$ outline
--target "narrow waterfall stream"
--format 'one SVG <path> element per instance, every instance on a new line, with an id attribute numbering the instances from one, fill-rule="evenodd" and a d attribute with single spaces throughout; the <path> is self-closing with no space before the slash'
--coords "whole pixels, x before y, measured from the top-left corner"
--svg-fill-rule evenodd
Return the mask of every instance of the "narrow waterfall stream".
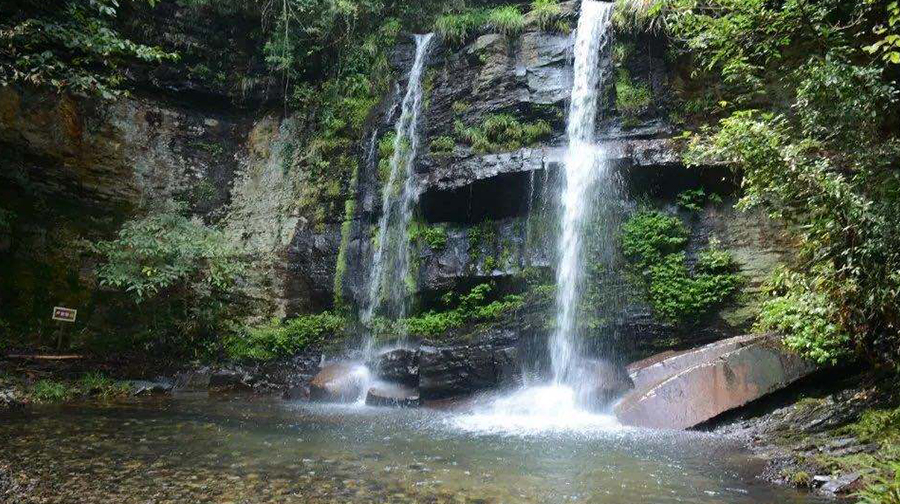
<path id="1" fill-rule="evenodd" d="M 556 329 L 548 342 L 552 375 L 550 383 L 526 383 L 525 387 L 475 410 L 473 414 L 455 418 L 452 423 L 465 430 L 494 432 L 527 433 L 559 430 L 568 431 L 582 431 L 586 429 L 616 429 L 618 424 L 612 415 L 599 414 L 589 408 L 597 379 L 597 362 L 585 360 L 579 346 L 576 323 L 583 274 L 582 259 L 584 245 L 583 231 L 591 210 L 592 193 L 606 168 L 603 150 L 594 143 L 600 75 L 600 58 L 603 48 L 610 42 L 613 4 L 584 0 L 575 37 L 573 82 L 567 128 L 568 145 L 564 163 L 564 179 L 560 192 L 560 213 L 558 251 L 556 309 Z M 600 231 L 612 233 L 611 228 Z"/>
<path id="2" fill-rule="evenodd" d="M 396 321 L 406 315 L 409 295 L 407 283 L 410 247 L 408 229 L 419 193 L 412 170 L 419 143 L 417 131 L 423 98 L 422 76 L 433 34 L 415 35 L 416 51 L 399 117 L 395 125 L 392 156 L 390 160 L 390 172 L 382 190 L 382 209 L 378 225 L 378 233 L 367 288 L 367 296 L 363 303 L 360 318 L 368 326 L 376 315 L 383 315 Z M 374 349 L 374 341 L 370 333 L 364 346 L 367 357 Z"/>
<path id="3" fill-rule="evenodd" d="M 591 191 L 607 166 L 603 150 L 594 143 L 600 71 L 599 58 L 603 47 L 611 37 L 610 20 L 614 5 L 585 0 L 582 5 L 574 49 L 574 76 L 567 127 L 568 145 L 564 163 L 565 174 L 561 194 L 561 215 L 556 282 L 556 329 L 550 342 L 550 352 L 554 383 L 572 386 L 582 382 L 576 378 L 577 362 L 580 356 L 575 319 L 580 299 L 580 287 L 583 277 L 582 259 L 584 244 L 583 235 L 586 219 L 590 214 Z M 612 233 L 610 229 L 600 229 L 600 233 Z"/>

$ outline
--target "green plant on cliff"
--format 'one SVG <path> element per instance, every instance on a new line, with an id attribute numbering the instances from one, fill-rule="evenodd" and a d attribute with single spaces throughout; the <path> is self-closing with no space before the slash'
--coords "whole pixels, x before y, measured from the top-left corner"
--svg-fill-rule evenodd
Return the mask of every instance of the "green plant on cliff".
<path id="1" fill-rule="evenodd" d="M 533 0 L 531 4 L 531 13 L 538 27 L 543 30 L 547 30 L 558 25 L 562 13 L 562 9 L 557 0 Z"/>
<path id="2" fill-rule="evenodd" d="M 510 151 L 535 144 L 549 137 L 553 130 L 549 123 L 541 119 L 533 122 L 522 122 L 514 116 L 509 114 L 493 114 L 484 118 L 480 125 L 467 127 L 461 120 L 457 120 L 454 125 L 454 132 L 457 138 L 469 144 L 478 153 L 485 153 Z"/>
<path id="3" fill-rule="evenodd" d="M 435 251 L 443 250 L 446 247 L 448 238 L 446 227 L 442 225 L 429 225 L 423 222 L 414 222 L 410 225 L 409 234 L 409 238 L 411 242 L 421 242 L 426 244 L 431 249 Z"/>
<path id="4" fill-rule="evenodd" d="M 486 19 L 487 26 L 491 29 L 504 35 L 510 37 L 520 34 L 524 29 L 526 24 L 524 16 L 516 6 L 511 5 L 494 8 L 487 12 Z"/>
<path id="5" fill-rule="evenodd" d="M 870 478 L 869 484 L 859 492 L 854 495 L 858 500 L 858 504 L 900 504 L 900 462 L 893 461 L 881 464 L 881 469 L 880 474 L 877 474 Z"/>
<path id="6" fill-rule="evenodd" d="M 324 342 L 326 337 L 340 334 L 346 326 L 346 318 L 328 311 L 320 314 L 303 315 L 283 321 L 273 320 L 266 324 L 244 328 L 228 336 L 224 343 L 225 354 L 232 360 L 250 360 L 265 361 L 280 357 L 289 357 L 303 351 L 312 345 Z"/>
<path id="7" fill-rule="evenodd" d="M 137 43 L 118 31 L 117 20 L 120 5 L 118 0 L 69 0 L 52 4 L 30 0 L 22 0 L 0 8 L 0 86 L 16 83 L 37 86 L 42 86 L 111 98 L 119 94 L 125 77 L 124 68 L 129 62 L 157 63 L 177 59 L 176 55 L 159 48 Z M 150 5 L 156 4 L 156 0 L 146 0 Z"/>
<path id="8" fill-rule="evenodd" d="M 633 273 L 642 283 L 646 289 L 649 300 L 657 313 L 667 320 L 679 324 L 691 323 L 727 302 L 738 289 L 741 279 L 735 272 L 737 267 L 731 254 L 720 248 L 718 242 L 711 241 L 710 248 L 699 252 L 693 272 L 688 268 L 686 257 L 683 251 L 687 243 L 688 232 L 681 220 L 658 211 L 644 210 L 635 214 L 623 224 L 621 237 L 623 252 L 631 264 Z"/>
<path id="9" fill-rule="evenodd" d="M 646 111 L 653 104 L 653 99 L 651 91 L 648 84 L 634 81 L 626 69 L 618 69 L 615 85 L 616 97 L 616 106 L 617 110 L 628 118 L 632 119 L 636 118 Z"/>
<path id="10" fill-rule="evenodd" d="M 149 210 L 146 216 L 125 223 L 115 239 L 89 244 L 89 248 L 102 258 L 96 272 L 102 285 L 116 289 L 128 295 L 140 309 L 134 311 L 136 321 L 141 319 L 154 341 L 169 338 L 170 343 L 189 345 L 201 338 L 212 336 L 225 320 L 226 300 L 235 281 L 244 269 L 243 259 L 222 232 L 186 215 L 183 205 L 173 203 Z"/>
<path id="11" fill-rule="evenodd" d="M 406 333 L 418 336 L 441 336 L 452 330 L 461 328 L 469 324 L 494 322 L 500 320 L 503 316 L 520 308 L 524 303 L 524 296 L 516 294 L 508 294 L 501 297 L 493 296 L 494 286 L 485 282 L 474 287 L 468 292 L 458 296 L 451 291 L 442 297 L 443 310 L 432 310 L 392 323 L 382 320 L 375 332 L 383 334 L 396 334 L 401 327 Z"/>

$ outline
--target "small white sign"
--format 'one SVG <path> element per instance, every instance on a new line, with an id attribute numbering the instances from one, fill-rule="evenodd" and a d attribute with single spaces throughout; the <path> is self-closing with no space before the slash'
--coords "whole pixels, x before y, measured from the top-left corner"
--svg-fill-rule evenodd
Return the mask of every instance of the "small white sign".
<path id="1" fill-rule="evenodd" d="M 53 312 L 52 319 L 57 321 L 70 322 L 75 323 L 77 315 L 77 310 L 63 307 L 54 307 Z"/>

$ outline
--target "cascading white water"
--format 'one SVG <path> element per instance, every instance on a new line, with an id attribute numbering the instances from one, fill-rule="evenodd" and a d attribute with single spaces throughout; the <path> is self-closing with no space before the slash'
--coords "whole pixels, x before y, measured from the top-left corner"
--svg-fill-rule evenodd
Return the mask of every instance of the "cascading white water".
<path id="1" fill-rule="evenodd" d="M 557 267 L 556 328 L 549 342 L 552 376 L 551 383 L 531 385 L 476 409 L 474 413 L 453 419 L 456 426 L 465 430 L 525 434 L 550 430 L 567 430 L 612 429 L 619 426 L 613 417 L 594 413 L 585 406 L 590 384 L 596 385 L 596 371 L 603 368 L 602 364 L 584 359 L 578 345 L 576 318 L 582 284 L 583 233 L 586 219 L 591 215 L 591 201 L 607 166 L 603 148 L 593 143 L 601 71 L 600 60 L 602 50 L 611 38 L 610 22 L 613 4 L 583 0 L 574 44 L 574 75 L 567 129 L 568 140 L 560 202 L 560 224 Z"/>
<path id="2" fill-rule="evenodd" d="M 556 329 L 550 341 L 551 364 L 555 383 L 577 386 L 575 366 L 580 355 L 576 333 L 575 318 L 580 299 L 582 274 L 583 232 L 586 217 L 590 215 L 590 201 L 589 192 L 607 165 L 603 149 L 594 143 L 600 72 L 599 60 L 602 47 L 608 42 L 612 5 L 586 0 L 582 4 L 574 50 L 574 77 L 567 128 L 568 146 L 564 162 L 565 175 L 561 195 L 561 221 L 558 248 L 556 311 Z"/>
<path id="3" fill-rule="evenodd" d="M 406 315 L 407 285 L 410 246 L 408 228 L 418 194 L 418 188 L 412 171 L 419 144 L 417 132 L 423 95 L 422 80 L 428 50 L 434 34 L 415 35 L 416 51 L 399 117 L 395 126 L 395 135 L 388 179 L 382 188 L 382 211 L 379 222 L 377 240 L 368 282 L 367 296 L 361 311 L 360 318 L 365 325 L 369 325 L 376 314 L 386 307 L 391 318 L 398 319 Z M 373 344 L 370 336 L 366 343 L 366 354 L 371 353 Z"/>

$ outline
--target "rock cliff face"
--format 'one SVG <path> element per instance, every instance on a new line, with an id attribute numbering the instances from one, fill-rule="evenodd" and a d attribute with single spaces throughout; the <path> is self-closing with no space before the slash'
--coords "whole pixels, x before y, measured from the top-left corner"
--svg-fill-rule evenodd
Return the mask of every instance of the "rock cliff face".
<path id="1" fill-rule="evenodd" d="M 102 326 L 115 316 L 92 275 L 93 262 L 73 245 L 79 240 L 108 237 L 139 208 L 172 198 L 184 199 L 199 218 L 222 225 L 254 262 L 240 290 L 258 303 L 260 315 L 286 316 L 331 308 L 336 292 L 352 305 L 361 299 L 371 257 L 371 229 L 380 209 L 379 156 L 377 145 L 392 129 L 398 113 L 396 102 L 414 51 L 408 38 L 396 48 L 392 62 L 399 80 L 372 114 L 367 132 L 350 154 L 360 161 L 357 187 L 337 186 L 320 201 L 302 201 L 309 176 L 293 164 L 295 140 L 304 128 L 305 117 L 286 117 L 239 24 L 212 44 L 237 44 L 227 66 L 253 80 L 249 94 L 238 97 L 226 79 L 203 80 L 182 68 L 134 68 L 135 96 L 108 102 L 12 87 L 0 89 L 0 195 L 18 217 L 10 237 L 0 240 L 0 302 L 12 318 L 35 318 L 55 303 L 83 307 L 86 323 Z M 447 242 L 438 246 L 416 242 L 416 281 L 420 307 L 429 308 L 446 291 L 461 292 L 489 280 L 508 292 L 523 291 L 527 274 L 548 272 L 553 262 L 554 187 L 564 144 L 564 122 L 571 82 L 571 36 L 530 30 L 514 38 L 489 33 L 460 48 L 437 42 L 429 54 L 420 154 L 414 169 L 421 191 L 416 217 L 423 226 L 443 228 Z M 626 214 L 638 200 L 675 211 L 675 195 L 698 186 L 723 195 L 724 201 L 683 217 L 690 227 L 689 256 L 715 236 L 737 259 L 748 282 L 734 305 L 684 330 L 662 323 L 635 289 L 630 289 L 624 316 L 615 322 L 632 346 L 647 344 L 646 353 L 671 345 L 675 336 L 692 343 L 732 335 L 745 328 L 753 313 L 753 295 L 765 275 L 789 253 L 790 241 L 761 215 L 739 214 L 731 208 L 735 184 L 723 167 L 688 170 L 681 164 L 666 116 L 666 90 L 671 78 L 660 41 L 635 41 L 647 57 L 617 63 L 605 58 L 606 90 L 597 135 L 604 142 L 624 189 L 620 206 Z M 614 68 L 623 67 L 649 85 L 655 100 L 638 117 L 625 118 L 615 110 Z M 545 124 L 550 128 L 531 138 L 510 139 L 491 131 L 486 121 L 499 113 L 513 118 L 522 126 Z M 541 331 L 540 314 L 502 323 L 511 331 Z M 194 68 L 211 57 L 202 50 L 192 56 Z M 151 22 L 157 36 L 166 36 L 164 27 L 156 17 Z M 357 203 L 349 216 L 342 211 L 348 199 Z M 200 35 L 175 23 L 185 37 Z M 472 130 L 486 137 L 482 145 L 472 139 Z M 567 2 L 565 9 L 574 17 L 577 2 Z M 310 207 L 327 209 L 312 217 Z"/>

